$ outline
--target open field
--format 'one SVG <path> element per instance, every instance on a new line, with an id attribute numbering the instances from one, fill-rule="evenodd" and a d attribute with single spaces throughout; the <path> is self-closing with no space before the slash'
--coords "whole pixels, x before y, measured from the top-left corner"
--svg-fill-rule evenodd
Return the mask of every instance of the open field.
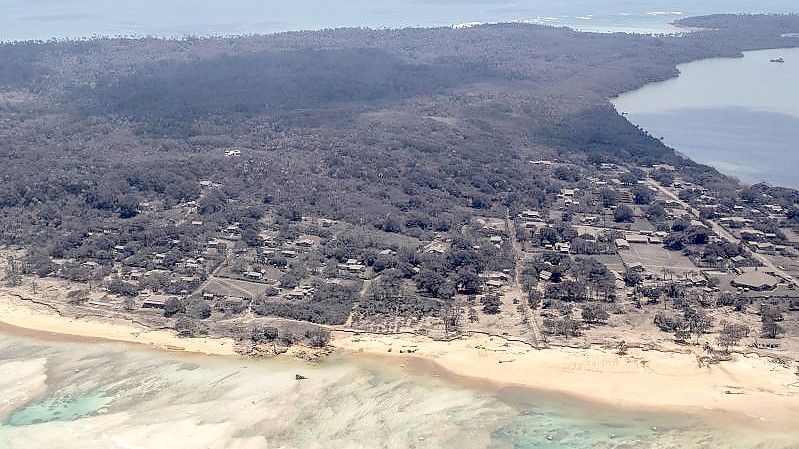
<path id="1" fill-rule="evenodd" d="M 682 253 L 668 250 L 659 245 L 647 244 L 631 244 L 629 250 L 624 250 L 619 253 L 621 258 L 626 266 L 630 266 L 637 263 L 644 265 L 649 272 L 660 275 L 666 270 L 671 273 L 677 276 L 683 276 L 690 272 L 698 270 L 696 266 L 685 256 Z"/>

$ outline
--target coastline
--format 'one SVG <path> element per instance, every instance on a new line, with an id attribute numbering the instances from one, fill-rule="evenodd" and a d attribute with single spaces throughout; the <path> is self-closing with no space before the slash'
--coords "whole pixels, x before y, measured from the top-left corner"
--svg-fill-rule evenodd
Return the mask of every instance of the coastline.
<path id="1" fill-rule="evenodd" d="M 474 382 L 484 382 L 497 387 L 520 387 L 550 393 L 567 395 L 582 400 L 607 406 L 680 413 L 708 411 L 728 413 L 752 422 L 782 429 L 799 423 L 799 377 L 794 366 L 786 367 L 760 356 L 736 354 L 734 360 L 700 368 L 695 353 L 631 348 L 626 356 L 596 348 L 587 349 L 562 347 L 539 350 L 522 343 L 494 336 L 470 336 L 444 342 L 410 334 L 386 336 L 336 332 L 332 344 L 338 350 L 357 355 L 377 356 L 400 363 L 417 359 L 441 368 L 439 375 Z"/>
<path id="2" fill-rule="evenodd" d="M 605 406 L 677 413 L 711 411 L 731 414 L 750 423 L 781 429 L 799 424 L 799 378 L 794 363 L 787 367 L 753 354 L 735 354 L 734 360 L 699 368 L 694 350 L 683 352 L 633 348 L 624 357 L 605 349 L 562 347 L 535 349 L 525 343 L 507 340 L 501 337 L 473 334 L 449 341 L 440 341 L 413 334 L 386 335 L 339 331 L 333 331 L 330 346 L 340 355 L 379 358 L 382 362 L 405 366 L 424 375 L 433 375 L 472 385 L 477 384 L 495 389 L 514 387 L 567 396 Z M 183 338 L 168 330 L 151 330 L 127 321 L 63 317 L 44 306 L 4 293 L 0 297 L 0 323 L 7 325 L 9 334 L 30 332 L 86 341 L 96 340 L 139 344 L 159 350 L 213 355 L 238 356 L 233 339 L 213 338 Z M 302 359 L 292 351 L 289 355 Z"/>
<path id="3" fill-rule="evenodd" d="M 130 321 L 74 318 L 63 316 L 44 306 L 28 301 L 22 301 L 19 297 L 5 293 L 0 293 L 0 323 L 26 330 L 68 336 L 140 344 L 159 349 L 211 355 L 237 355 L 234 340 L 227 338 L 183 338 L 169 330 L 151 330 Z"/>

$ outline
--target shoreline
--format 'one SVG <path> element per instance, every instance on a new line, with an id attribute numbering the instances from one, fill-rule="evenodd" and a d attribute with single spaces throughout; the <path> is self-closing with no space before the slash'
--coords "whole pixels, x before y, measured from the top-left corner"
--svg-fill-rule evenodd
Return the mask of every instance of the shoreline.
<path id="1" fill-rule="evenodd" d="M 799 424 L 799 376 L 793 363 L 788 368 L 767 358 L 749 354 L 734 354 L 734 360 L 700 368 L 697 363 L 699 353 L 636 348 L 630 348 L 627 355 L 621 357 L 613 351 L 596 348 L 557 347 L 538 350 L 525 343 L 482 334 L 471 334 L 448 341 L 440 341 L 410 333 L 387 335 L 333 330 L 330 345 L 334 354 L 378 359 L 426 376 L 441 377 L 467 386 L 489 388 L 495 391 L 510 388 L 520 388 L 539 393 L 558 395 L 604 406 L 662 412 L 720 412 L 770 427 L 785 428 Z M 90 319 L 65 317 L 44 306 L 3 292 L 0 296 L 0 330 L 12 335 L 49 338 L 58 336 L 58 341 L 118 342 L 135 344 L 172 353 L 188 353 L 240 357 L 231 338 L 183 338 L 168 330 L 150 330 L 129 321 Z M 292 350 L 288 355 L 300 359 Z"/>
<path id="2" fill-rule="evenodd" d="M 45 306 L 2 291 L 0 295 L 0 323 L 16 328 L 43 334 L 58 335 L 83 339 L 93 339 L 144 345 L 152 348 L 174 352 L 183 352 L 200 354 L 233 356 L 238 355 L 234 340 L 227 338 L 184 338 L 171 331 L 165 330 L 153 330 L 129 321 L 106 319 L 66 317 Z"/>
<path id="3" fill-rule="evenodd" d="M 696 353 L 633 348 L 625 356 L 593 347 L 588 349 L 565 347 L 535 349 L 525 344 L 494 336 L 469 336 L 445 342 L 411 334 L 389 335 L 360 334 L 335 332 L 331 345 L 337 349 L 354 355 L 374 356 L 398 363 L 422 361 L 425 372 L 430 373 L 430 366 L 439 367 L 435 375 L 471 384 L 480 383 L 496 388 L 517 387 L 550 394 L 564 395 L 579 400 L 606 406 L 660 412 L 719 412 L 771 427 L 786 428 L 799 424 L 799 377 L 794 366 L 784 367 L 766 358 L 750 354 L 735 354 L 734 360 L 700 368 L 696 360 Z"/>
<path id="4" fill-rule="evenodd" d="M 799 109 L 791 106 L 790 102 L 756 100 L 746 97 L 739 101 L 722 100 L 735 90 L 754 83 L 753 76 L 761 82 L 773 75 L 767 70 L 753 74 L 747 64 L 763 64 L 770 70 L 774 64 L 769 65 L 768 60 L 774 57 L 799 55 L 799 40 L 786 40 L 784 46 L 743 51 L 740 56 L 718 56 L 688 61 L 677 64 L 677 74 L 666 79 L 647 83 L 609 98 L 609 102 L 615 110 L 629 122 L 646 130 L 653 135 L 660 135 L 663 143 L 684 158 L 709 167 L 726 176 L 737 180 L 743 185 L 750 186 L 766 179 L 773 185 L 798 190 L 799 186 L 787 172 L 778 170 L 780 161 L 790 166 L 792 161 L 785 156 L 777 157 L 791 137 L 783 128 L 781 138 L 766 142 L 765 159 L 753 167 L 754 159 L 734 156 L 744 153 L 743 149 L 733 146 L 734 150 L 729 150 L 729 142 L 705 141 L 720 131 L 716 128 L 700 132 L 684 133 L 678 117 L 690 117 L 698 112 L 710 111 L 717 115 L 723 112 L 738 114 L 750 114 L 749 119 L 768 116 L 782 118 L 782 121 L 799 119 Z M 663 98 L 681 98 L 696 90 L 708 70 L 718 71 L 741 71 L 740 80 L 736 83 L 728 84 L 713 95 L 685 104 Z M 771 92 L 759 92 L 759 98 L 779 97 L 780 88 L 776 88 Z M 744 123 L 741 118 L 727 118 L 735 124 Z M 708 121 L 704 115 L 693 119 L 701 122 Z M 651 104 L 661 105 L 657 108 L 650 108 Z M 791 68 L 782 66 L 783 73 Z M 784 128 L 790 128 L 790 124 L 784 124 Z M 762 137 L 762 129 L 756 136 Z"/>

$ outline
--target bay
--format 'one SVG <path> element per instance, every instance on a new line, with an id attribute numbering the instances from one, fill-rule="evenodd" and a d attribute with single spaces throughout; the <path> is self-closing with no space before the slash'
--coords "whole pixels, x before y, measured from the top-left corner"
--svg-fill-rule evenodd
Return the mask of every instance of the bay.
<path id="1" fill-rule="evenodd" d="M 613 100 L 617 110 L 624 113 L 630 121 L 642 127 L 654 136 L 663 138 L 663 142 L 698 162 L 705 163 L 750 184 L 764 181 L 774 185 L 799 188 L 799 111 L 799 48 L 746 52 L 743 58 L 716 58 L 679 65 L 680 76 L 663 82 L 651 84 L 624 94 Z M 784 63 L 769 62 L 782 56 Z"/>

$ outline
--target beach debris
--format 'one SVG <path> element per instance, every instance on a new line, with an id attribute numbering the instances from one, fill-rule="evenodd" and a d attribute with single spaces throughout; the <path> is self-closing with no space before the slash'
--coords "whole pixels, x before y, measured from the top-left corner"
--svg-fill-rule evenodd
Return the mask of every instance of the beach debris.
<path id="1" fill-rule="evenodd" d="M 546 436 L 546 438 L 548 441 L 552 441 L 553 439 L 553 435 L 550 434 Z"/>
<path id="2" fill-rule="evenodd" d="M 295 374 L 295 380 L 304 380 L 308 379 L 308 378 L 300 374 Z"/>

